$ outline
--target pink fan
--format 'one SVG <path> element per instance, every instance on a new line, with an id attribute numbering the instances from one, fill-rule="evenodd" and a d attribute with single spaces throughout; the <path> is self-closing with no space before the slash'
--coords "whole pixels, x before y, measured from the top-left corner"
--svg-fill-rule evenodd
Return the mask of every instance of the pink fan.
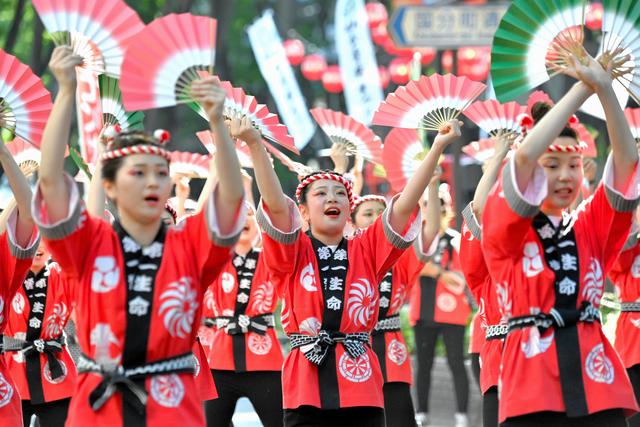
<path id="1" fill-rule="evenodd" d="M 493 156 L 495 152 L 495 138 L 486 138 L 478 141 L 475 141 L 463 147 L 462 146 L 462 151 L 473 158 L 482 163 L 489 161 Z"/>
<path id="2" fill-rule="evenodd" d="M 416 129 L 437 130 L 446 122 L 457 117 L 487 86 L 471 80 L 466 77 L 458 77 L 452 74 L 443 76 L 436 74 L 429 77 L 423 76 L 418 80 L 409 82 L 406 86 L 399 87 L 395 93 L 389 94 L 374 113 L 373 124 L 378 125 Z"/>
<path id="3" fill-rule="evenodd" d="M 254 168 L 250 153 L 249 148 L 245 142 L 240 140 L 236 140 L 236 152 L 241 168 Z M 215 139 L 213 133 L 210 131 L 202 131 L 196 133 L 196 134 L 200 140 L 210 153 L 215 153 L 216 151 Z"/>
<path id="4" fill-rule="evenodd" d="M 587 145 L 582 154 L 588 157 L 597 158 L 597 148 L 594 140 L 592 136 L 585 126 L 577 122 L 575 123 L 570 123 L 569 126 L 575 130 L 578 134 L 578 138 Z"/>
<path id="5" fill-rule="evenodd" d="M 208 68 L 212 74 L 215 57 L 216 27 L 216 20 L 202 16 L 196 16 L 188 14 L 171 14 L 153 21 L 134 38 L 126 52 L 122 65 L 122 76 L 120 82 L 123 104 L 127 111 L 142 110 L 171 106 L 181 103 L 194 102 L 189 92 L 192 81 L 199 79 L 197 71 Z"/>
<path id="6" fill-rule="evenodd" d="M 630 127 L 631 132 L 637 143 L 640 144 L 640 108 L 625 108 L 624 112 Z"/>
<path id="7" fill-rule="evenodd" d="M 19 166 L 25 165 L 32 168 L 34 171 L 38 169 L 41 161 L 41 153 L 39 149 L 32 145 L 27 143 L 19 137 L 15 137 L 12 141 L 6 144 L 9 151 L 12 155 L 14 159 Z"/>
<path id="8" fill-rule="evenodd" d="M 207 178 L 209 175 L 209 169 L 211 157 L 210 155 L 204 155 L 196 153 L 173 151 L 171 154 L 171 158 L 170 175 L 172 176 L 177 173 L 186 175 L 189 178 Z"/>
<path id="9" fill-rule="evenodd" d="M 309 110 L 322 129 L 334 144 L 346 145 L 349 152 L 371 162 L 382 164 L 382 156 L 381 141 L 368 127 L 349 116 L 342 113 L 327 109 L 316 108 Z"/>
<path id="10" fill-rule="evenodd" d="M 540 90 L 533 92 L 529 97 L 527 104 L 526 113 L 531 115 L 531 110 L 533 106 L 536 102 L 542 101 L 546 102 L 551 105 L 554 105 L 554 103 L 546 93 Z"/>
<path id="11" fill-rule="evenodd" d="M 526 107 L 518 105 L 515 101 L 502 104 L 495 100 L 487 100 L 485 101 L 477 101 L 468 106 L 464 111 L 464 115 L 472 121 L 479 127 L 492 136 L 495 136 L 501 130 L 507 133 L 514 131 L 518 131 L 520 127 L 517 117 L 525 112 Z"/>
<path id="12" fill-rule="evenodd" d="M 420 157 L 427 153 L 416 131 L 411 129 L 395 128 L 391 130 L 386 138 L 383 150 L 384 168 L 386 172 L 386 176 L 393 190 L 398 193 L 402 191 L 420 163 Z"/>
<path id="13" fill-rule="evenodd" d="M 25 141 L 39 147 L 43 131 L 53 106 L 50 94 L 44 87 L 41 80 L 33 73 L 29 67 L 19 62 L 17 58 L 0 50 L 0 127 L 5 128 Z"/>
<path id="14" fill-rule="evenodd" d="M 295 173 L 300 176 L 305 176 L 311 174 L 313 171 L 313 169 L 301 163 L 294 161 L 287 156 L 272 145 L 265 141 L 262 141 L 267 149 L 286 166 L 287 166 L 289 170 Z"/>
<path id="15" fill-rule="evenodd" d="M 134 10 L 127 6 L 123 0 L 33 0 L 34 5 L 43 23 L 57 44 L 71 44 L 68 32 L 71 32 L 74 38 L 83 36 L 89 39 L 97 48 L 101 54 L 105 73 L 113 77 L 119 78 L 124 54 L 132 38 L 144 29 L 144 25 Z M 86 47 L 86 41 L 82 41 L 81 45 Z"/>

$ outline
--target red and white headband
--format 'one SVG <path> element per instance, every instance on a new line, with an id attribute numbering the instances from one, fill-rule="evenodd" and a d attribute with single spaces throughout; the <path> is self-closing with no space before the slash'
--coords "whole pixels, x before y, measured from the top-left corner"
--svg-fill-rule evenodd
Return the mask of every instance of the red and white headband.
<path id="1" fill-rule="evenodd" d="M 255 216 L 256 214 L 256 210 L 252 203 L 247 200 L 246 199 L 245 203 L 247 210 L 248 214 L 251 215 Z"/>
<path id="2" fill-rule="evenodd" d="M 520 135 L 515 140 L 512 148 L 518 148 L 526 136 L 528 132 L 533 126 L 534 123 L 532 118 L 528 113 L 524 113 L 520 115 L 516 119 L 520 124 Z M 584 141 L 580 141 L 579 144 L 573 145 L 550 145 L 547 150 L 550 152 L 583 152 L 588 146 Z M 575 125 L 579 123 L 578 119 L 574 114 L 569 120 L 567 125 L 572 128 Z"/>
<path id="3" fill-rule="evenodd" d="M 325 179 L 337 181 L 341 183 L 345 186 L 352 211 L 355 209 L 354 203 L 355 203 L 353 192 L 352 182 L 346 178 L 340 175 L 329 173 L 317 173 L 306 178 L 301 181 L 296 190 L 296 198 L 299 204 L 300 202 L 300 196 L 302 189 L 309 185 L 313 182 L 318 180 Z"/>
<path id="4" fill-rule="evenodd" d="M 167 201 L 165 205 L 165 209 L 173 216 L 175 224 L 176 222 L 177 224 L 178 215 L 176 210 L 173 206 L 173 204 L 169 201 Z"/>
<path id="5" fill-rule="evenodd" d="M 386 209 L 387 203 L 386 199 L 384 196 L 374 195 L 370 195 L 372 194 L 360 197 L 359 196 L 355 196 L 355 200 L 353 204 L 353 210 L 354 210 L 361 204 L 365 202 L 372 201 L 377 201 L 383 204 Z"/>
<path id="6" fill-rule="evenodd" d="M 117 149 L 111 149 L 114 137 L 120 134 L 120 127 L 116 125 L 117 126 L 110 126 L 105 129 L 104 135 L 107 140 L 107 151 L 100 155 L 100 161 L 103 161 L 118 158 L 133 154 L 153 154 L 158 155 L 164 158 L 169 162 L 171 161 L 171 155 L 166 149 L 157 146 L 141 144 Z M 170 137 L 169 132 L 165 130 L 159 129 L 154 132 L 153 137 L 156 143 L 161 145 L 169 141 Z"/>

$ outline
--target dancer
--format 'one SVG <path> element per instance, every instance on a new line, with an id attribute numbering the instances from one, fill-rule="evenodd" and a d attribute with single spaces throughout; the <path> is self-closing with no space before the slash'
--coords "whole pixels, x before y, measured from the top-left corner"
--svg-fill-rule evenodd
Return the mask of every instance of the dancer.
<path id="1" fill-rule="evenodd" d="M 627 237 L 638 201 L 638 156 L 636 145 L 612 88 L 612 63 L 605 69 L 584 51 L 582 61 L 572 55 L 573 67 L 564 71 L 580 80 L 548 114 L 549 104 L 537 102 L 532 110 L 534 127 L 502 170 L 502 177 L 490 193 L 483 214 L 483 253 L 498 294 L 501 310 L 508 319 L 509 332 L 504 342 L 499 409 L 501 426 L 626 426 L 625 415 L 633 414 L 638 408 L 629 379 L 619 358 L 602 331 L 598 308 L 604 285 L 604 278 L 614 263 Z M 582 180 L 581 145 L 575 131 L 566 125 L 573 114 L 594 91 L 604 107 L 612 150 L 605 169 L 603 182 L 589 199 L 570 215 L 565 212 L 579 191 Z"/>
<path id="2" fill-rule="evenodd" d="M 378 294 L 376 286 L 419 233 L 420 215 L 416 205 L 431 177 L 442 149 L 460 134 L 458 121 L 451 121 L 442 127 L 427 157 L 418 168 L 402 194 L 397 196 L 375 223 L 352 238 L 343 238 L 343 230 L 351 212 L 352 200 L 351 184 L 342 176 L 331 171 L 314 173 L 302 180 L 297 191 L 299 208 L 284 196 L 278 180 L 270 164 L 260 137 L 247 119 L 232 122 L 232 134 L 249 144 L 262 199 L 258 212 L 258 220 L 263 230 L 264 253 L 269 270 L 276 281 L 276 291 L 283 301 L 283 326 L 291 341 L 292 349 L 283 368 L 284 417 L 286 426 L 332 425 L 339 426 L 384 426 L 382 376 L 378 361 L 369 346 L 369 333 L 375 326 L 378 316 Z M 309 221 L 309 234 L 300 233 L 301 217 Z"/>
<path id="3" fill-rule="evenodd" d="M 416 426 L 415 413 L 409 388 L 413 382 L 413 377 L 409 355 L 400 324 L 400 312 L 425 263 L 429 261 L 436 247 L 439 228 L 440 212 L 438 200 L 438 184 L 441 173 L 436 172 L 429 183 L 429 195 L 431 203 L 425 214 L 425 219 L 421 235 L 414 242 L 414 250 L 408 249 L 390 271 L 385 276 L 378 286 L 379 300 L 379 310 L 378 321 L 372 333 L 371 344 L 380 364 L 384 382 L 383 389 L 385 409 L 386 427 L 396 427 Z M 356 200 L 352 218 L 353 229 L 365 229 L 373 224 L 386 208 L 386 198 L 379 196 L 367 195 Z"/>
<path id="4" fill-rule="evenodd" d="M 460 261 L 468 286 L 479 304 L 478 315 L 485 340 L 480 352 L 479 359 L 483 362 L 480 371 L 480 388 L 483 395 L 482 403 L 483 427 L 498 427 L 498 390 L 503 340 L 507 331 L 506 319 L 502 316 L 499 307 L 496 290 L 492 283 L 482 250 L 481 244 L 482 238 L 482 214 L 489 192 L 497 179 L 504 160 L 513 142 L 513 135 L 504 135 L 500 132 L 495 138 L 495 154 L 488 163 L 483 175 L 476 189 L 473 201 L 462 212 L 464 218 L 463 229 L 460 247 Z"/>
<path id="5" fill-rule="evenodd" d="M 215 279 L 226 263 L 245 222 L 244 194 L 237 157 L 222 118 L 225 92 L 214 77 L 192 83 L 191 93 L 209 115 L 212 130 L 216 136 L 219 179 L 204 211 L 169 229 L 162 225 L 161 217 L 171 184 L 167 153 L 149 133 L 133 131 L 116 136 L 110 149 L 101 156 L 103 183 L 107 196 L 117 205 L 119 220 L 112 225 L 87 215 L 73 181 L 63 172 L 63 157 L 68 137 L 76 84 L 75 67 L 82 64 L 82 58 L 73 54 L 70 47 L 64 46 L 55 49 L 50 66 L 61 87 L 43 135 L 40 180 L 32 205 L 38 210 L 34 216 L 48 247 L 72 282 L 72 298 L 76 305 L 76 325 L 83 354 L 78 365 L 78 386 L 71 401 L 67 426 L 173 426 L 177 423 L 193 426 L 205 426 L 202 404 L 193 376 L 193 348 L 205 285 Z"/>
<path id="6" fill-rule="evenodd" d="M 0 162 L 7 177 L 14 196 L 12 200 L 0 216 L 0 334 L 5 333 L 10 319 L 15 294 L 20 289 L 32 263 L 33 258 L 39 246 L 39 238 L 30 212 L 31 189 L 25 177 L 6 146 L 3 142 L 0 146 Z M 21 404 L 21 398 L 7 363 L 6 356 L 0 356 L 0 419 L 3 425 L 12 426 L 19 426 L 23 423 Z M 0 335 L 4 342 L 7 338 Z M 5 346 L 0 345 L 0 349 Z"/>

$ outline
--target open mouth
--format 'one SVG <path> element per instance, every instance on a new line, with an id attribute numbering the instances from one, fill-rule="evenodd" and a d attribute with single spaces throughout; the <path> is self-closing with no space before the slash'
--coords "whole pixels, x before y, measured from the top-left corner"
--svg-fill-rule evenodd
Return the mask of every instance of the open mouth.
<path id="1" fill-rule="evenodd" d="M 150 195 L 146 197 L 145 196 L 145 201 L 152 203 L 158 203 L 159 201 L 159 196 L 155 195 Z"/>
<path id="2" fill-rule="evenodd" d="M 243 229 L 244 232 L 251 230 L 250 229 L 249 225 L 245 225 Z"/>
<path id="3" fill-rule="evenodd" d="M 574 191 L 570 188 L 563 188 L 555 191 L 555 194 L 560 195 L 558 196 L 565 197 L 570 196 L 573 192 Z"/>
<path id="4" fill-rule="evenodd" d="M 325 211 L 325 215 L 326 215 L 332 218 L 338 218 L 340 215 L 340 209 L 333 207 L 326 210 Z"/>

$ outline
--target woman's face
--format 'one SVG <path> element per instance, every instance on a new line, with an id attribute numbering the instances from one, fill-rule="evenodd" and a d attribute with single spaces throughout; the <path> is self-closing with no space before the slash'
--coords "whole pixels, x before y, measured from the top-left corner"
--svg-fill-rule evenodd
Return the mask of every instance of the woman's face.
<path id="1" fill-rule="evenodd" d="M 51 255 L 49 251 L 48 251 L 43 243 L 41 243 L 38 248 L 35 256 L 32 262 L 31 270 L 39 271 L 44 268 Z"/>
<path id="2" fill-rule="evenodd" d="M 318 233 L 327 236 L 333 236 L 342 235 L 345 226 L 350 216 L 350 202 L 346 188 L 343 184 L 337 181 L 329 179 L 320 179 L 309 184 L 309 188 L 307 193 L 306 204 L 299 207 L 300 213 L 303 219 L 309 222 L 313 234 Z"/>
<path id="3" fill-rule="evenodd" d="M 244 228 L 240 236 L 239 240 L 239 244 L 245 245 L 246 244 L 251 246 L 258 232 L 257 222 L 254 215 L 248 213 Z"/>
<path id="4" fill-rule="evenodd" d="M 165 211 L 165 204 L 170 194 L 171 186 L 168 163 L 163 157 L 153 154 L 132 154 L 124 157 L 121 165 L 116 174 L 115 183 L 104 179 L 103 184 L 106 193 L 109 198 L 113 199 L 117 206 L 120 218 L 125 217 L 142 225 L 146 225 L 159 220 Z"/>
<path id="5" fill-rule="evenodd" d="M 354 222 L 354 227 L 357 229 L 363 229 L 367 228 L 374 223 L 377 218 L 383 213 L 385 209 L 385 205 L 379 201 L 373 200 L 361 203 L 358 207 L 355 213 Z"/>
<path id="6" fill-rule="evenodd" d="M 548 194 L 543 203 L 543 207 L 550 211 L 558 211 L 554 214 L 559 215 L 561 211 L 569 207 L 578 195 L 583 178 L 582 159 L 581 153 L 577 152 L 545 152 L 539 160 L 545 171 L 548 181 Z M 576 140 L 569 137 L 559 137 L 554 141 L 553 145 L 576 145 Z"/>

